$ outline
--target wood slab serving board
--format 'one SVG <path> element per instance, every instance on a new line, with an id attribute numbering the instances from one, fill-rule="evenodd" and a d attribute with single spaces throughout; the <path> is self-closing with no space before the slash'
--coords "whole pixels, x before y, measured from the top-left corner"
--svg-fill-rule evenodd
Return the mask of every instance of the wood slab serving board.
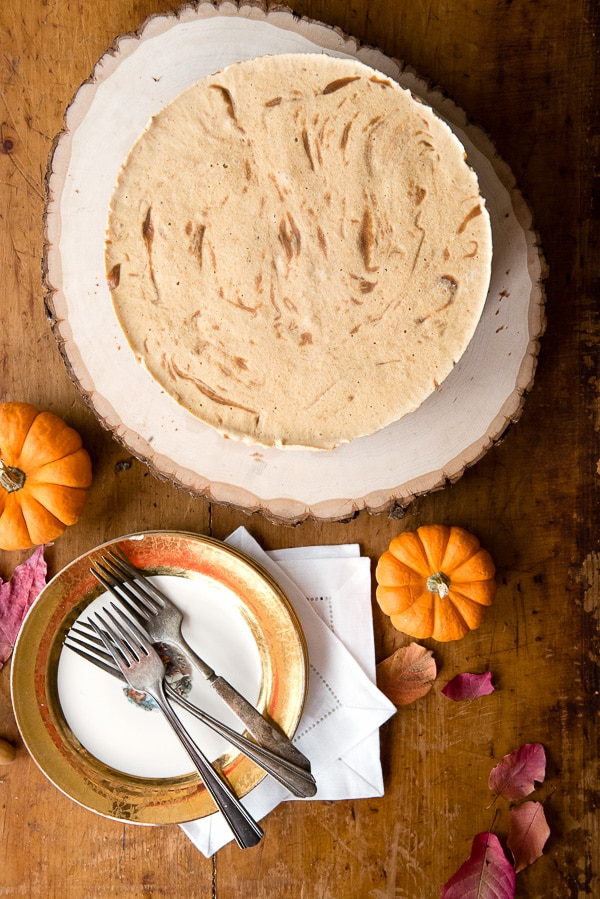
<path id="1" fill-rule="evenodd" d="M 70 374 L 102 424 L 159 477 L 170 480 L 195 494 L 248 511 L 260 511 L 274 522 L 293 523 L 306 519 L 342 520 L 365 508 L 374 512 L 404 508 L 413 499 L 459 478 L 466 468 L 476 462 L 518 417 L 534 377 L 539 342 L 544 330 L 544 263 L 529 209 L 507 165 L 498 156 L 489 138 L 448 98 L 401 63 L 322 24 L 295 16 L 287 9 L 264 10 L 261 6 L 201 3 L 173 14 L 151 17 L 139 33 L 121 36 L 96 64 L 92 77 L 80 87 L 66 113 L 64 127 L 55 140 L 47 175 L 45 277 L 54 331 Z M 436 110 L 448 122 L 466 148 L 468 160 L 476 172 L 491 216 L 494 248 L 491 284 L 483 315 L 469 347 L 450 376 L 418 410 L 373 435 L 327 451 L 262 448 L 224 438 L 175 402 L 136 362 L 114 314 L 104 270 L 104 239 L 109 200 L 122 162 L 149 119 L 189 85 L 235 61 L 264 55 L 295 52 L 354 57 L 388 75 Z"/>

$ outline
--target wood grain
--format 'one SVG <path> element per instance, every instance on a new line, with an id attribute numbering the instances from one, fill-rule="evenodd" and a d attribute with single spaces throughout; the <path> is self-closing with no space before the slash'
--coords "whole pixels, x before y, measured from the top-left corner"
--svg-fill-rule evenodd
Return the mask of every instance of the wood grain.
<path id="1" fill-rule="evenodd" d="M 549 266 L 547 324 L 535 382 L 519 422 L 462 478 L 390 515 L 361 513 L 345 523 L 306 522 L 290 528 L 192 496 L 155 477 L 99 426 L 68 376 L 46 316 L 42 278 L 44 178 L 48 156 L 69 100 L 117 35 L 137 28 L 146 16 L 176 9 L 179 4 L 154 0 L 13 0 L 0 6 L 0 263 L 2 300 L 0 400 L 25 400 L 57 413 L 80 430 L 94 461 L 94 484 L 84 518 L 46 551 L 50 575 L 101 540 L 142 528 L 185 528 L 221 538 L 242 523 L 268 548 L 357 541 L 374 562 L 397 532 L 429 522 L 460 524 L 476 534 L 498 563 L 500 590 L 483 628 L 456 644 L 431 645 L 440 669 L 438 680 L 426 698 L 402 710 L 382 729 L 381 742 L 386 791 L 381 799 L 333 803 L 285 803 L 268 817 L 264 844 L 245 853 L 228 846 L 211 861 L 200 856 L 177 827 L 159 829 L 125 826 L 84 811 L 57 791 L 31 761 L 20 743 L 9 704 L 9 664 L 0 673 L 0 735 L 17 745 L 17 760 L 1 768 L 0 895 L 83 899 L 88 896 L 273 897 L 280 899 L 431 899 L 467 856 L 474 833 L 492 827 L 503 840 L 507 831 L 507 806 L 490 807 L 487 773 L 504 754 L 526 742 L 543 742 L 548 756 L 547 778 L 535 797 L 542 800 L 552 832 L 543 857 L 517 876 L 517 897 L 587 897 L 600 893 L 598 823 L 598 698 L 600 551 L 598 543 L 600 402 L 599 397 L 597 290 L 600 260 L 593 158 L 598 150 L 596 8 L 590 0 L 511 1 L 427 0 L 417 5 L 404 0 L 297 0 L 293 12 L 333 25 L 403 61 L 442 88 L 486 130 L 512 168 L 532 208 Z M 497 692 L 467 705 L 450 703 L 439 690 L 455 672 L 492 670 Z M 373 604 L 378 659 L 382 659 L 402 641 Z M 0 553 L 0 574 L 5 580 L 27 553 Z"/>

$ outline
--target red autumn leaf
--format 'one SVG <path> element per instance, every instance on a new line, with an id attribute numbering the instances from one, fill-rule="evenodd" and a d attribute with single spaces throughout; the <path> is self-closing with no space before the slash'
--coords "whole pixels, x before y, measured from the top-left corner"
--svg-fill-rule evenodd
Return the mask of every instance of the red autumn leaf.
<path id="1" fill-rule="evenodd" d="M 16 567 L 9 581 L 4 583 L 0 577 L 0 669 L 9 658 L 22 623 L 28 610 L 46 584 L 46 578 L 47 568 L 43 553 L 44 545 L 37 547 L 26 561 Z"/>
<path id="2" fill-rule="evenodd" d="M 448 698 L 454 701 L 470 701 L 478 697 L 492 693 L 495 689 L 492 683 L 492 675 L 490 671 L 483 674 L 462 673 L 457 675 L 453 678 L 442 688 L 441 692 Z"/>
<path id="3" fill-rule="evenodd" d="M 519 872 L 543 855 L 543 848 L 550 834 L 543 807 L 539 802 L 528 801 L 511 810 L 509 817 L 507 844 L 513 856 L 515 871 Z"/>
<path id="4" fill-rule="evenodd" d="M 504 853 L 497 837 L 491 833 L 485 832 L 476 835 L 473 840 L 470 856 L 441 889 L 440 899 L 513 899 L 515 894 L 516 874 Z"/>
<path id="5" fill-rule="evenodd" d="M 530 794 L 535 788 L 535 782 L 542 783 L 545 777 L 546 760 L 544 748 L 541 744 L 526 744 L 511 753 L 507 754 L 491 771 L 488 781 L 488 787 L 495 795 L 510 801 L 521 799 Z"/>
<path id="6" fill-rule="evenodd" d="M 379 688 L 396 706 L 404 706 L 426 695 L 430 690 L 437 674 L 437 667 L 431 651 L 417 643 L 413 642 L 408 645 L 398 649 L 389 657 L 377 665 L 377 680 Z"/>

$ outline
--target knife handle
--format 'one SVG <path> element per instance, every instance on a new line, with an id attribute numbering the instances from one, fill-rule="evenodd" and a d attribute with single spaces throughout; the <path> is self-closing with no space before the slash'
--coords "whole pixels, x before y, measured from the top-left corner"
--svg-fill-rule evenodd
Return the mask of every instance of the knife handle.
<path id="1" fill-rule="evenodd" d="M 165 691 L 169 699 L 175 702 L 199 720 L 206 724 L 239 749 L 246 756 L 257 764 L 296 796 L 300 798 L 309 798 L 315 795 L 317 791 L 317 784 L 311 773 L 303 767 L 299 767 L 277 754 L 272 752 L 263 745 L 249 739 L 231 728 L 227 725 L 213 718 L 194 705 L 184 697 L 180 695 L 166 682 Z"/>
<path id="2" fill-rule="evenodd" d="M 260 712 L 227 681 L 222 676 L 215 676 L 210 682 L 211 686 L 238 718 L 245 727 L 258 742 L 273 752 L 297 766 L 310 771 L 310 762 L 291 742 L 288 737 L 278 730 L 266 720 Z"/>
<path id="3" fill-rule="evenodd" d="M 212 668 L 198 656 L 181 635 L 179 647 L 184 652 L 192 666 L 197 669 L 255 739 L 264 746 L 281 757 L 310 772 L 310 761 L 294 746 L 286 735 L 275 727 L 242 695 L 226 680 L 221 676 L 216 674 Z"/>

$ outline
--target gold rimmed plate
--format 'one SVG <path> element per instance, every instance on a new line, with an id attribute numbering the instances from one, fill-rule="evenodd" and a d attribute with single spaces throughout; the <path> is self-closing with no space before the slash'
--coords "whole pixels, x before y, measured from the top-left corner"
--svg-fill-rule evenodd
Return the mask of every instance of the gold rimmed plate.
<path id="1" fill-rule="evenodd" d="M 107 549 L 118 545 L 184 612 L 184 633 L 193 648 L 288 735 L 294 734 L 303 710 L 307 686 L 307 650 L 301 628 L 287 597 L 270 575 L 239 551 L 211 538 L 183 532 L 153 531 L 124 536 L 106 543 L 81 556 L 56 575 L 42 591 L 25 620 L 13 652 L 11 682 L 13 705 L 19 730 L 30 755 L 54 785 L 79 804 L 99 814 L 132 823 L 152 825 L 187 822 L 215 812 L 214 804 L 186 755 L 157 709 L 149 708 L 126 692 L 124 684 L 63 646 L 66 633 L 79 618 L 85 619 L 108 598 L 90 571 L 91 562 Z M 186 727 L 241 798 L 264 777 L 265 772 L 191 716 L 177 710 Z M 194 678 L 188 696 L 195 704 L 239 730 L 241 726 L 205 681 Z"/>

